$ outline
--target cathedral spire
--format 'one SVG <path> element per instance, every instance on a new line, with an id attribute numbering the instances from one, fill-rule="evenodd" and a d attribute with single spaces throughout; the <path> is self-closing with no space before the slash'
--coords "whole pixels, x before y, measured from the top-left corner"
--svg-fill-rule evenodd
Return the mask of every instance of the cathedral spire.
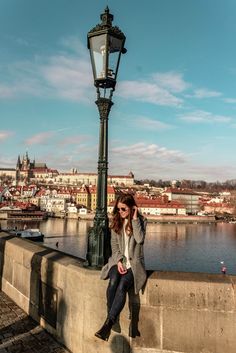
<path id="1" fill-rule="evenodd" d="M 17 168 L 19 169 L 21 164 L 20 155 L 18 155 L 18 157 L 16 167 Z"/>

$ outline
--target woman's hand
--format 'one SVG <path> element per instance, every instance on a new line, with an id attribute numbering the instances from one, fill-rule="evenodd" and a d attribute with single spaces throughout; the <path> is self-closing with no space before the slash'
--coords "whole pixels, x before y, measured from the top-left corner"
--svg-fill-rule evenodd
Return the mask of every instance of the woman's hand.
<path id="1" fill-rule="evenodd" d="M 137 206 L 133 206 L 133 215 L 132 219 L 137 220 L 138 216 L 138 207 Z"/>
<path id="2" fill-rule="evenodd" d="M 123 266 L 122 262 L 120 260 L 117 264 L 118 270 L 118 272 L 122 275 L 126 273 L 127 273 L 127 269 L 124 269 Z"/>

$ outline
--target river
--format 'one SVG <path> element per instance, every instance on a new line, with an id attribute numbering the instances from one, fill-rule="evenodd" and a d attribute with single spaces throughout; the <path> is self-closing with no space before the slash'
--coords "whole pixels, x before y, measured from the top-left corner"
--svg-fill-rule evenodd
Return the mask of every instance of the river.
<path id="1" fill-rule="evenodd" d="M 191 272 L 221 273 L 221 261 L 223 261 L 227 267 L 227 274 L 236 274 L 236 224 L 223 223 L 201 224 L 162 224 L 148 223 L 145 244 L 144 248 L 146 268 L 152 270 L 186 271 Z M 51 218 L 47 220 L 39 222 L 28 222 L 27 226 L 33 228 L 39 228 L 41 232 L 45 235 L 44 241 L 44 245 L 84 259 L 86 255 L 88 228 L 93 225 L 91 221 L 79 221 L 71 219 L 61 219 Z M 22 229 L 22 223 L 16 222 L 8 225 L 6 221 L 1 221 L 2 228 L 15 226 Z"/>

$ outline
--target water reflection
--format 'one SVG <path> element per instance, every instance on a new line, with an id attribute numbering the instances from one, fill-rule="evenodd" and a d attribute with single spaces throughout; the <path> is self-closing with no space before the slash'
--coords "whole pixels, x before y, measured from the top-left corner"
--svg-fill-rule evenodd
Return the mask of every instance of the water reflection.
<path id="1" fill-rule="evenodd" d="M 198 272 L 220 273 L 220 261 L 224 261 L 228 269 L 227 273 L 236 274 L 236 261 L 235 257 L 236 245 L 236 225 L 223 223 L 221 224 L 183 224 L 176 225 L 172 224 L 168 225 L 149 225 L 147 235 L 147 240 L 145 246 L 145 258 L 147 268 L 151 269 Z"/>
<path id="2" fill-rule="evenodd" d="M 229 274 L 236 274 L 236 260 L 235 256 L 236 248 L 236 224 L 219 223 L 213 224 L 156 224 L 148 223 L 146 239 L 144 248 L 145 254 L 146 269 L 157 270 L 185 271 L 196 272 L 221 273 L 221 266 L 220 262 L 223 261 L 227 267 Z M 28 227 L 38 228 L 44 233 L 45 237 L 44 244 L 47 246 L 81 258 L 85 258 L 87 249 L 87 238 L 88 230 L 92 225 L 92 221 L 83 221 L 60 219 L 49 219 L 45 221 L 28 223 Z M 1 221 L 2 228 L 15 226 L 22 228 L 23 224 L 19 222 L 9 224 L 5 221 Z"/>
<path id="3" fill-rule="evenodd" d="M 86 258 L 87 244 L 87 236 L 89 228 L 92 226 L 92 222 L 84 221 L 79 221 L 72 219 L 48 219 L 47 221 L 40 224 L 40 229 L 43 233 L 45 235 L 44 242 L 45 245 L 50 247 L 81 258 Z"/>

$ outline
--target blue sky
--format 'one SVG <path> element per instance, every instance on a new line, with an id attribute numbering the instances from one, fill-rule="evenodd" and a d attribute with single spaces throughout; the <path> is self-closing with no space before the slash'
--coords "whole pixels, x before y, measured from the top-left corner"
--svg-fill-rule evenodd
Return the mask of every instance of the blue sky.
<path id="1" fill-rule="evenodd" d="M 113 24 L 119 26 L 126 36 L 127 53 L 122 56 L 116 89 L 113 98 L 114 105 L 109 116 L 109 174 L 127 175 L 131 170 L 137 179 L 145 178 L 156 179 L 188 179 L 212 181 L 223 181 L 236 178 L 236 44 L 235 0 L 148 0 L 144 3 L 133 0 L 93 0 L 89 1 L 75 0 L 0 0 L 0 167 L 15 167 L 17 156 L 22 155 L 27 151 L 31 159 L 35 158 L 37 162 L 46 162 L 49 167 L 64 171 L 76 168 L 81 172 L 97 172 L 99 117 L 95 103 L 96 97 L 87 45 L 87 32 L 100 22 L 100 15 L 107 5 L 114 16 Z"/>

